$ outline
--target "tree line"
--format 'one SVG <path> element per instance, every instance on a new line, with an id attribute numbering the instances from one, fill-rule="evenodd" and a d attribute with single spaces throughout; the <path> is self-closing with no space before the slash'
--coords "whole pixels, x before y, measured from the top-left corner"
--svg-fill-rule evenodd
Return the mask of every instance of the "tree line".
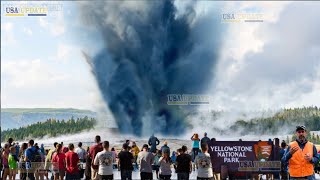
<path id="1" fill-rule="evenodd" d="M 46 121 L 34 123 L 24 127 L 17 128 L 1 131 L 1 142 L 7 141 L 6 140 L 10 137 L 11 137 L 15 140 L 26 140 L 32 138 L 41 138 L 45 136 L 54 137 L 65 134 L 72 134 L 79 133 L 80 131 L 93 129 L 97 121 L 93 118 L 89 118 L 86 116 L 82 118 L 78 118 L 75 120 L 72 116 L 71 118 L 67 120 L 47 119 Z"/>
<path id="2" fill-rule="evenodd" d="M 265 134 L 279 134 L 283 132 L 289 132 L 289 134 L 294 134 L 296 125 L 305 125 L 308 131 L 320 131 L 320 109 L 316 106 L 309 107 L 297 108 L 283 109 L 276 113 L 271 117 L 254 118 L 249 120 L 239 119 L 235 124 L 231 126 L 231 130 L 240 132 L 243 136 L 251 132 L 252 133 L 264 135 Z"/>

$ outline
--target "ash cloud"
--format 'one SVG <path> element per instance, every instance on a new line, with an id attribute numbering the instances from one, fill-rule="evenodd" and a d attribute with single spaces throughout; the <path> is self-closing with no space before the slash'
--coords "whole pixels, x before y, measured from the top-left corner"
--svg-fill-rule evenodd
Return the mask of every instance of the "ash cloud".
<path id="1" fill-rule="evenodd" d="M 179 2 L 169 1 L 100 1 L 95 3 L 87 2 L 80 2 L 80 10 L 83 23 L 98 32 L 105 46 L 98 53 L 89 56 L 85 54 L 87 60 L 95 77 L 102 96 L 112 113 L 121 133 L 134 134 L 139 136 L 154 133 L 173 135 L 183 134 L 188 124 L 185 120 L 185 111 L 180 107 L 167 105 L 167 94 L 200 94 L 205 92 L 214 75 L 213 70 L 218 58 L 221 45 L 221 37 L 220 12 L 215 8 L 209 11 L 196 10 L 197 2 L 188 2 L 179 7 Z"/>

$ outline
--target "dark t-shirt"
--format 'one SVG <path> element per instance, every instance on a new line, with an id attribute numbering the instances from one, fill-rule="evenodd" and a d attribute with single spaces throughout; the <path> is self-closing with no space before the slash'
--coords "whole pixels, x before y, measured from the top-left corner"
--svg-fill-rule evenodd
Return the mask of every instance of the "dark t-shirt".
<path id="1" fill-rule="evenodd" d="M 208 144 L 210 141 L 211 140 L 207 137 L 203 137 L 201 140 L 201 144 L 205 144 L 204 143 Z"/>
<path id="2" fill-rule="evenodd" d="M 190 164 L 192 160 L 191 156 L 188 154 L 180 154 L 182 155 L 178 155 L 176 159 L 177 165 L 177 173 L 189 173 L 190 171 Z"/>
<path id="3" fill-rule="evenodd" d="M 133 170 L 132 161 L 133 157 L 132 153 L 131 153 L 127 151 L 121 151 L 118 155 L 118 156 L 120 163 L 120 170 Z"/>

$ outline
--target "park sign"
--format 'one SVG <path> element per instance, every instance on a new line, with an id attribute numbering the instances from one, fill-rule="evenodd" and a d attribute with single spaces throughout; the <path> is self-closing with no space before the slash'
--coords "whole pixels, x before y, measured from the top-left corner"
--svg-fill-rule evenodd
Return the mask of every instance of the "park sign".
<path id="1" fill-rule="evenodd" d="M 272 141 L 212 141 L 208 143 L 209 151 L 211 158 L 213 168 L 214 172 L 221 172 L 221 167 L 227 168 L 227 171 L 233 173 L 239 172 L 254 173 L 263 173 L 278 172 L 280 171 L 281 163 L 279 157 L 279 148 L 274 145 Z"/>

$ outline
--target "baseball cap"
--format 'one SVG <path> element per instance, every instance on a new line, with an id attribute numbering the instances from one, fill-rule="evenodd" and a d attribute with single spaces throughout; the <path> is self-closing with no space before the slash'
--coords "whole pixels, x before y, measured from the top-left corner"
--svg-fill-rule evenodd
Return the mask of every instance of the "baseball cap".
<path id="1" fill-rule="evenodd" d="M 297 126 L 296 127 L 296 131 L 301 130 L 306 130 L 306 127 L 303 125 L 299 125 Z"/>

